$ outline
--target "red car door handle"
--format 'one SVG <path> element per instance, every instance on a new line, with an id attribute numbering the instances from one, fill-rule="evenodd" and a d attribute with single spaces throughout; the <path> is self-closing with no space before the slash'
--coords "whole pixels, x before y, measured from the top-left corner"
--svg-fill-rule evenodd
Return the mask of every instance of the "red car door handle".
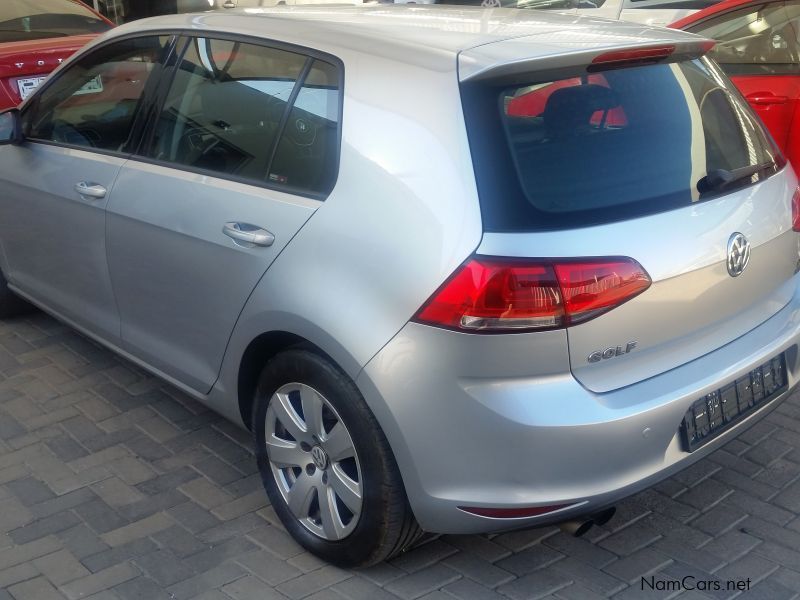
<path id="1" fill-rule="evenodd" d="M 746 100 L 752 104 L 759 105 L 773 105 L 786 103 L 788 100 L 788 96 L 778 96 L 768 92 L 757 92 L 746 96 Z"/>

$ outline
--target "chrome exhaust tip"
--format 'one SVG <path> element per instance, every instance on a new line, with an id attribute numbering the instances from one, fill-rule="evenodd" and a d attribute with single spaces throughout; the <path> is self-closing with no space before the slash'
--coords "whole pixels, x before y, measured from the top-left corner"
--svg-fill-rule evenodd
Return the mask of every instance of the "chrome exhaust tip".
<path id="1" fill-rule="evenodd" d="M 591 529 L 595 523 L 591 517 L 567 521 L 560 523 L 559 526 L 562 531 L 567 534 L 576 537 L 581 537 Z"/>

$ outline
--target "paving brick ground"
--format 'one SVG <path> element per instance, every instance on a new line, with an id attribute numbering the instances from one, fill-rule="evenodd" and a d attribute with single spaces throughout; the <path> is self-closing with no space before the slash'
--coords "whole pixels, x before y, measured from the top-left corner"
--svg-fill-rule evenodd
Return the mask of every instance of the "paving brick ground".
<path id="1" fill-rule="evenodd" d="M 430 541 L 387 564 L 356 572 L 330 567 L 302 550 L 287 536 L 267 504 L 248 447 L 249 437 L 196 403 L 40 313 L 27 319 L 0 323 L 0 600 L 105 599 L 276 600 L 310 598 L 321 600 L 473 599 L 486 600 L 629 598 L 796 598 L 800 587 L 800 398 L 797 394 L 762 423 L 694 467 L 619 505 L 618 517 L 579 540 L 551 528 L 488 536 L 444 536 Z M 710 581 L 711 591 L 674 591 L 677 582 L 688 576 L 695 582 Z M 727 580 L 751 580 L 750 592 L 727 591 Z M 642 589 L 642 576 L 657 590 Z"/>

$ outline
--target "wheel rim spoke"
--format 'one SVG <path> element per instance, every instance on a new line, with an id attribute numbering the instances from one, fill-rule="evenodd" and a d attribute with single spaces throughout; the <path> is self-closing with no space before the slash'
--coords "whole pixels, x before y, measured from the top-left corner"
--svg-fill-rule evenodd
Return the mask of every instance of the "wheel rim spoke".
<path id="1" fill-rule="evenodd" d="M 319 503 L 320 516 L 323 530 L 326 536 L 331 539 L 340 539 L 343 535 L 344 526 L 341 520 L 331 488 L 327 488 L 320 489 L 318 504 Z"/>
<path id="2" fill-rule="evenodd" d="M 303 467 L 308 461 L 308 454 L 301 449 L 299 443 L 285 440 L 273 436 L 266 442 L 269 460 L 276 466 L 280 468 L 297 467 Z"/>
<path id="3" fill-rule="evenodd" d="M 305 424 L 307 433 L 319 439 L 324 436 L 323 418 L 322 414 L 324 404 L 322 399 L 318 393 L 310 387 L 304 386 L 300 391 L 301 403 L 305 420 Z"/>
<path id="4" fill-rule="evenodd" d="M 344 426 L 341 422 L 337 422 L 328 435 L 324 442 L 324 448 L 328 454 L 332 462 L 338 462 L 355 456 L 355 451 L 352 440 Z"/>
<path id="5" fill-rule="evenodd" d="M 333 465 L 330 471 L 329 484 L 337 496 L 354 515 L 359 515 L 362 502 L 362 498 L 359 484 L 348 476 L 344 472 L 339 465 Z"/>
<path id="6" fill-rule="evenodd" d="M 276 393 L 272 401 L 271 405 L 275 411 L 276 418 L 295 439 L 299 441 L 305 438 L 305 424 L 292 405 L 289 399 L 289 395 L 285 393 Z"/>
<path id="7" fill-rule="evenodd" d="M 303 519 L 308 518 L 310 506 L 313 500 L 315 488 L 313 478 L 303 473 L 294 482 L 287 494 L 287 504 L 292 513 L 299 519 Z"/>

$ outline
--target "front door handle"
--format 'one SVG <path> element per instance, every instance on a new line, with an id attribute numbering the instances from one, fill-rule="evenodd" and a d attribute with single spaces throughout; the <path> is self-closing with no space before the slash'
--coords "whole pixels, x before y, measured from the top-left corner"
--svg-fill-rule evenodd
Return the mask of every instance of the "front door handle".
<path id="1" fill-rule="evenodd" d="M 756 92 L 747 96 L 746 99 L 749 103 L 756 105 L 772 105 L 783 104 L 788 101 L 788 97 L 786 96 L 775 95 L 770 92 Z"/>
<path id="2" fill-rule="evenodd" d="M 75 184 L 74 189 L 79 195 L 85 198 L 100 199 L 104 198 L 107 193 L 107 189 L 101 185 L 84 181 Z"/>
<path id="3" fill-rule="evenodd" d="M 271 246 L 275 240 L 275 236 L 270 232 L 257 226 L 245 223 L 233 222 L 227 222 L 223 228 L 223 233 L 236 241 L 242 242 L 258 246 Z"/>

